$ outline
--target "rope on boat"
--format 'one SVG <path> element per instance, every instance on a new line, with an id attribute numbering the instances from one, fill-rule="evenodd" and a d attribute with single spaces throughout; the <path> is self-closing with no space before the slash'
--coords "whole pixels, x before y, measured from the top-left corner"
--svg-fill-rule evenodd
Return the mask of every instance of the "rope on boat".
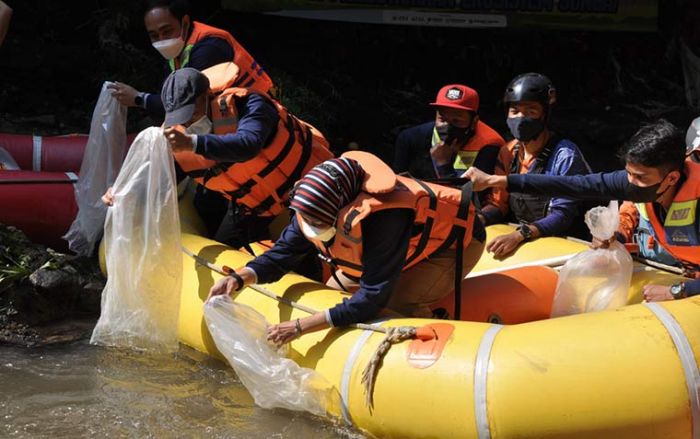
<path id="1" fill-rule="evenodd" d="M 416 338 L 417 334 L 417 328 L 412 326 L 401 326 L 399 327 L 391 327 L 387 328 L 386 335 L 384 339 L 377 348 L 363 371 L 361 382 L 364 386 L 365 396 L 365 404 L 371 412 L 373 409 L 373 393 L 377 372 L 382 363 L 384 357 L 392 345 L 410 339 Z"/>
<path id="2" fill-rule="evenodd" d="M 386 327 L 379 327 L 361 323 L 356 323 L 347 326 L 359 329 L 378 332 L 386 334 L 384 338 L 375 351 L 363 372 L 361 381 L 364 386 L 366 405 L 371 412 L 373 408 L 373 393 L 377 372 L 381 365 L 384 357 L 392 345 L 410 339 L 419 338 L 423 340 L 428 340 L 438 337 L 432 328 L 425 327 L 419 328 L 412 326 Z M 318 311 L 310 307 L 280 296 L 265 288 L 258 285 L 248 285 L 246 287 L 277 301 L 310 314 L 314 314 Z M 227 275 L 233 270 L 226 266 L 219 266 L 208 261 L 183 246 L 182 247 L 183 252 L 191 257 L 198 263 L 222 275 Z"/>

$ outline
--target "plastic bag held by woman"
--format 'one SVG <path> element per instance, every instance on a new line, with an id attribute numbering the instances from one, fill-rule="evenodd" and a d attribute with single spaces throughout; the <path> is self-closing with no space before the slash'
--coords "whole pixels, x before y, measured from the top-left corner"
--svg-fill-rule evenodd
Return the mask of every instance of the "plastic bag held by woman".
<path id="1" fill-rule="evenodd" d="M 552 317 L 616 308 L 626 305 L 633 267 L 632 258 L 622 244 L 615 241 L 606 249 L 591 249 L 580 253 L 568 261 L 561 270 L 552 309 Z M 611 201 L 608 207 L 599 206 L 588 211 L 585 216 L 585 221 L 594 237 L 603 240 L 608 240 L 613 236 L 619 221 L 617 201 Z"/>
<path id="2" fill-rule="evenodd" d="M 135 140 L 113 187 L 114 203 L 108 210 L 104 230 L 108 281 L 102 294 L 101 315 L 92 335 L 91 343 L 170 353 L 178 348 L 177 330 L 182 279 L 182 257 L 174 165 L 170 149 L 160 128 L 152 127 L 141 132 Z"/>
<path id="3" fill-rule="evenodd" d="M 102 235 L 107 208 L 101 200 L 101 196 L 114 182 L 120 169 L 126 153 L 126 122 L 127 108 L 121 105 L 111 94 L 107 87 L 110 83 L 105 81 L 93 113 L 89 136 L 81 165 L 79 179 L 75 189 L 75 195 L 79 210 L 77 215 L 69 230 L 63 238 L 68 241 L 69 248 L 78 255 L 85 256 L 91 255 L 98 240 Z"/>
<path id="4" fill-rule="evenodd" d="M 329 412 L 337 412 L 340 401 L 340 394 L 324 377 L 314 370 L 302 367 L 290 359 L 283 357 L 266 339 L 267 322 L 265 317 L 251 307 L 234 302 L 229 296 L 218 296 L 204 304 L 204 315 L 209 331 L 219 350 L 227 359 L 244 385 L 254 398 L 256 404 L 264 408 L 283 408 L 291 410 L 306 411 L 321 416 Z"/>

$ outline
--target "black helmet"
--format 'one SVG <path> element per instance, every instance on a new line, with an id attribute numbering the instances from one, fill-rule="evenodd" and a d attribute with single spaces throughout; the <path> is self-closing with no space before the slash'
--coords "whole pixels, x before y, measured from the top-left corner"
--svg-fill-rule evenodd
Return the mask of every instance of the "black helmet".
<path id="1" fill-rule="evenodd" d="M 528 101 L 532 101 L 541 103 L 545 109 L 546 112 L 550 106 L 556 102 L 556 90 L 547 76 L 537 73 L 526 73 L 518 76 L 510 82 L 506 89 L 504 97 L 504 103 L 507 107 L 510 103 Z"/>

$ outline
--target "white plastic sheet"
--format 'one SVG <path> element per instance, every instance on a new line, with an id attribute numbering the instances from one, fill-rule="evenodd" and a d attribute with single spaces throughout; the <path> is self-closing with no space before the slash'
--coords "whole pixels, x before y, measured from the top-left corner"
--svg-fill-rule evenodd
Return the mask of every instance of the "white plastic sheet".
<path id="1" fill-rule="evenodd" d="M 304 368 L 286 357 L 266 340 L 267 322 L 263 315 L 248 306 L 236 303 L 229 296 L 218 296 L 204 304 L 204 315 L 210 332 L 219 350 L 227 359 L 244 385 L 254 398 L 256 404 L 264 408 L 282 408 L 299 411 L 306 411 L 319 416 L 336 411 L 340 400 L 339 392 L 321 375 L 312 369 Z"/>
<path id="2" fill-rule="evenodd" d="M 626 305 L 631 278 L 633 265 L 631 257 L 623 245 L 616 241 L 607 249 L 592 249 L 584 251 L 568 260 L 560 272 L 552 309 L 552 317 L 617 308 Z M 619 222 L 617 201 L 612 201 L 608 207 L 595 207 L 587 212 L 585 220 L 593 236 L 602 240 L 612 238 Z"/>
<path id="3" fill-rule="evenodd" d="M 120 170 L 126 151 L 126 122 L 127 108 L 121 105 L 111 94 L 107 87 L 110 83 L 105 81 L 93 113 L 90 132 L 80 170 L 79 179 L 74 191 L 79 211 L 69 230 L 63 238 L 68 241 L 69 248 L 78 255 L 87 256 L 91 255 L 97 242 L 102 235 L 107 208 L 100 200 L 108 187 L 112 186 Z"/>
<path id="4" fill-rule="evenodd" d="M 114 205 L 108 210 L 104 231 L 108 280 L 102 295 L 101 315 L 92 335 L 90 343 L 162 352 L 172 352 L 178 348 L 177 332 L 182 274 L 182 255 L 174 165 L 170 149 L 160 128 L 152 127 L 141 132 L 135 140 L 113 187 Z"/>

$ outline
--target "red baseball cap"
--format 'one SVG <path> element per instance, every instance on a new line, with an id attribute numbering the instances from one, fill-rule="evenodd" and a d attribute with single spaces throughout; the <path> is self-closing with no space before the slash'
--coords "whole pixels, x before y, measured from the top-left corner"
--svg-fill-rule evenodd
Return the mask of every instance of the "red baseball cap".
<path id="1" fill-rule="evenodd" d="M 430 103 L 431 106 L 444 107 L 448 107 L 477 112 L 479 107 L 479 94 L 473 89 L 464 85 L 458 84 L 451 84 L 441 88 L 436 97 L 435 102 Z"/>

